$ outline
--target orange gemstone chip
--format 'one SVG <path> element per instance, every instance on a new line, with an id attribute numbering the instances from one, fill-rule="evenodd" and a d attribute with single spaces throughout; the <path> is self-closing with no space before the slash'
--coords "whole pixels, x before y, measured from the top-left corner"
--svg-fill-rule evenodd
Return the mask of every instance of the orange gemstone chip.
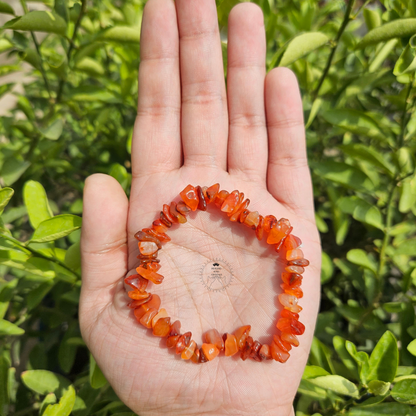
<path id="1" fill-rule="evenodd" d="M 196 211 L 199 202 L 199 198 L 197 194 L 196 190 L 192 185 L 188 185 L 180 194 L 181 197 L 184 202 L 192 211 Z"/>
<path id="2" fill-rule="evenodd" d="M 238 352 L 238 348 L 237 341 L 235 336 L 231 334 L 225 334 L 225 356 L 231 356 L 237 353 Z"/>
<path id="3" fill-rule="evenodd" d="M 204 343 L 201 348 L 206 358 L 210 361 L 214 359 L 219 353 L 219 349 L 213 344 L 210 344 Z"/>

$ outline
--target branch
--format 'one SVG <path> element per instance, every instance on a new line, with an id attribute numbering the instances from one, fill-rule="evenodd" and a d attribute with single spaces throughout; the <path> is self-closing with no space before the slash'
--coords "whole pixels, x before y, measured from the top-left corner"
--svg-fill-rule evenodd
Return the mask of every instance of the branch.
<path id="1" fill-rule="evenodd" d="M 385 233 L 383 240 L 379 258 L 380 258 L 379 262 L 379 266 L 377 272 L 377 278 L 381 281 L 383 275 L 383 271 L 386 261 L 386 250 L 390 242 L 390 230 L 392 226 L 393 207 L 394 197 L 395 191 L 397 187 L 397 182 L 395 178 L 391 185 L 391 191 L 390 189 L 387 205 Z"/>
<path id="2" fill-rule="evenodd" d="M 412 80 L 409 84 L 405 99 L 403 111 L 401 119 L 401 128 L 400 133 L 398 139 L 398 148 L 400 148 L 403 146 L 404 138 L 408 120 L 407 121 L 408 102 L 412 88 L 413 84 L 413 78 Z"/>
<path id="3" fill-rule="evenodd" d="M 351 20 L 352 20 L 356 19 L 362 10 L 364 8 L 373 0 L 366 0 L 359 8 L 356 13 L 352 16 Z"/>
<path id="4" fill-rule="evenodd" d="M 82 3 L 81 10 L 76 21 L 73 34 L 71 39 L 70 40 L 68 49 L 67 53 L 67 57 L 68 65 L 69 65 L 70 60 L 73 49 L 74 49 L 76 37 L 78 33 L 79 28 L 81 24 L 82 19 L 86 12 L 87 0 L 82 0 Z M 56 101 L 56 103 L 60 102 L 62 96 L 65 80 L 61 80 L 59 84 L 58 89 Z"/>
<path id="5" fill-rule="evenodd" d="M 36 50 L 38 54 L 40 61 L 40 69 L 49 97 L 50 99 L 51 97 L 51 93 L 45 69 L 44 70 L 43 59 L 40 49 L 39 44 L 37 40 L 33 31 L 29 32 L 31 33 L 32 39 L 35 45 Z M 29 12 L 29 10 L 26 4 L 26 0 L 20 0 L 22 6 L 25 14 Z"/>
<path id="6" fill-rule="evenodd" d="M 71 269 L 64 263 L 58 259 L 54 257 L 50 257 L 45 255 L 39 251 L 30 247 L 26 246 L 18 240 L 13 237 L 6 234 L 0 233 L 0 236 L 5 239 L 12 242 L 16 245 L 24 252 L 27 254 L 33 254 L 37 256 L 47 260 L 52 261 L 57 264 L 64 268 L 70 272 L 75 276 L 80 279 L 81 277 L 80 275 Z"/>
<path id="7" fill-rule="evenodd" d="M 313 94 L 313 102 L 317 97 L 330 68 L 341 37 L 346 28 L 348 24 L 352 19 L 351 15 L 351 11 L 356 0 L 349 0 L 347 8 L 345 12 L 343 21 L 340 27 L 336 37 L 334 45 L 330 54 L 328 58 L 327 63 L 321 77 L 318 85 Z"/>

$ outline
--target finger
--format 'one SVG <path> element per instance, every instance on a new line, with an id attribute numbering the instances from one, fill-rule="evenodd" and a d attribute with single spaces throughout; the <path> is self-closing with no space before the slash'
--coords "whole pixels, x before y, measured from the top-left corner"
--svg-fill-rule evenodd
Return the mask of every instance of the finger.
<path id="1" fill-rule="evenodd" d="M 214 0 L 177 0 L 176 4 L 178 19 L 180 43 L 180 62 L 182 93 L 182 141 L 184 156 L 184 165 L 191 166 L 199 166 L 220 167 L 226 170 L 226 158 L 228 131 L 228 121 L 226 96 L 221 45 L 217 19 L 216 5 Z"/>
<path id="2" fill-rule="evenodd" d="M 128 206 L 128 200 L 122 188 L 114 178 L 100 173 L 87 178 L 84 190 L 83 224 L 81 242 L 82 278 L 82 290 L 81 299 L 89 304 L 96 303 L 106 304 L 111 302 L 112 293 L 109 289 L 125 275 L 127 270 L 127 234 L 126 229 Z"/>
<path id="3" fill-rule="evenodd" d="M 306 146 L 301 97 L 296 77 L 288 68 L 276 68 L 267 74 L 265 88 L 266 115 L 269 139 L 269 159 L 267 177 L 267 186 L 272 195 L 278 200 L 293 210 L 302 212 L 308 219 L 313 220 L 314 216 L 312 187 L 306 152 Z"/>
<path id="4" fill-rule="evenodd" d="M 228 149 L 228 169 L 231 174 L 242 175 L 249 179 L 265 181 L 267 167 L 268 149 L 264 99 L 265 65 L 266 46 L 263 13 L 259 7 L 252 3 L 242 3 L 233 8 L 229 16 L 228 53 L 227 87 L 228 93 L 230 131 Z"/>
<path id="5" fill-rule="evenodd" d="M 138 112 L 134 130 L 132 146 L 132 168 L 134 176 L 172 170 L 180 167 L 181 163 L 180 120 L 180 86 L 179 63 L 179 46 L 177 20 L 175 6 L 172 0 L 149 0 L 145 6 L 142 26 L 139 75 L 139 89 Z"/>

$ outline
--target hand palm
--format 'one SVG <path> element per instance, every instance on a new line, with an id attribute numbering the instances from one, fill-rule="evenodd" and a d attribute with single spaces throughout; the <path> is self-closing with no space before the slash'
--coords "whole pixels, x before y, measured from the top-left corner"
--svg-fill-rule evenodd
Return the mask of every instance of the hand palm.
<path id="1" fill-rule="evenodd" d="M 134 166 L 138 151 L 133 148 L 133 169 L 134 176 L 127 221 L 127 201 L 115 181 L 103 176 L 92 177 L 86 187 L 83 238 L 83 285 L 80 316 L 83 335 L 101 368 L 121 399 L 131 408 L 141 414 L 249 414 L 277 414 L 288 415 L 309 351 L 319 299 L 320 244 L 313 218 L 311 201 L 296 203 L 296 186 L 305 191 L 305 199 L 310 198 L 309 179 L 306 167 L 287 168 L 292 177 L 282 176 L 279 200 L 268 191 L 274 188 L 258 175 L 250 176 L 236 169 L 227 171 L 223 166 L 194 166 L 164 163 L 165 169 L 153 168 L 147 155 L 138 156 L 141 170 Z M 216 182 L 220 183 L 221 189 L 242 191 L 251 201 L 249 209 L 289 219 L 294 227 L 294 233 L 303 239 L 305 256 L 311 260 L 311 266 L 305 274 L 303 288 L 306 296 L 300 301 L 302 307 L 301 320 L 306 326 L 306 333 L 300 338 L 301 346 L 293 350 L 289 361 L 283 365 L 273 362 L 257 363 L 250 360 L 243 362 L 237 357 L 230 358 L 220 357 L 212 362 L 202 365 L 185 362 L 165 347 L 165 340 L 157 338 L 136 322 L 132 313 L 126 306 L 128 301 L 121 278 L 137 266 L 137 242 L 133 236 L 138 230 L 151 224 L 164 203 L 169 203 L 188 183 L 208 186 Z M 159 294 L 163 306 L 172 318 L 181 320 L 183 331 L 191 331 L 196 342 L 201 345 L 201 335 L 210 328 L 217 328 L 221 333 L 234 331 L 240 325 L 251 324 L 253 338 L 270 343 L 280 309 L 277 299 L 280 289 L 281 264 L 276 261 L 276 254 L 264 241 L 258 242 L 253 232 L 241 224 L 232 223 L 214 206 L 207 211 L 190 213 L 188 223 L 168 230 L 172 241 L 164 245 L 159 256 L 162 266 L 160 273 L 166 277 L 162 285 L 150 287 L 150 291 Z M 232 267 L 232 282 L 226 289 L 216 292 L 208 290 L 201 281 L 201 269 L 207 261 L 222 258 Z M 140 120 L 140 110 L 133 145 L 145 150 L 150 140 L 143 142 L 143 135 L 149 131 L 149 120 Z M 175 152 L 175 146 L 166 147 L 168 161 Z M 149 0 L 154 8 L 165 0 Z M 190 158 L 184 142 L 185 158 Z"/>

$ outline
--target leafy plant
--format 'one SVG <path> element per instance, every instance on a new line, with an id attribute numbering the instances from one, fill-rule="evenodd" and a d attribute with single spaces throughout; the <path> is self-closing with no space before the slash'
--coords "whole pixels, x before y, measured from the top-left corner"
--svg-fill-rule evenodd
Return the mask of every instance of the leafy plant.
<path id="1" fill-rule="evenodd" d="M 268 70 L 278 65 L 291 67 L 299 78 L 303 96 L 309 157 L 313 176 L 317 223 L 321 232 L 323 249 L 322 300 L 314 341 L 295 404 L 296 416 L 345 414 L 363 416 L 416 414 L 416 293 L 416 209 L 415 138 L 416 4 L 413 0 L 349 1 L 257 0 L 265 15 Z M 81 340 L 77 314 L 80 284 L 79 242 L 82 206 L 82 188 L 85 177 L 94 172 L 110 173 L 129 193 L 131 131 L 136 113 L 137 77 L 141 17 L 144 4 L 142 0 L 97 1 L 47 0 L 30 12 L 25 0 L 21 0 L 22 11 L 0 1 L 0 13 L 6 16 L 0 39 L 0 75 L 13 81 L 0 84 L 0 96 L 14 100 L 0 122 L 0 272 L 0 414 L 32 415 L 126 415 L 131 413 L 117 398 Z M 218 0 L 219 25 L 225 29 L 229 12 L 238 0 Z M 23 88 L 16 87 L 23 72 Z"/>

